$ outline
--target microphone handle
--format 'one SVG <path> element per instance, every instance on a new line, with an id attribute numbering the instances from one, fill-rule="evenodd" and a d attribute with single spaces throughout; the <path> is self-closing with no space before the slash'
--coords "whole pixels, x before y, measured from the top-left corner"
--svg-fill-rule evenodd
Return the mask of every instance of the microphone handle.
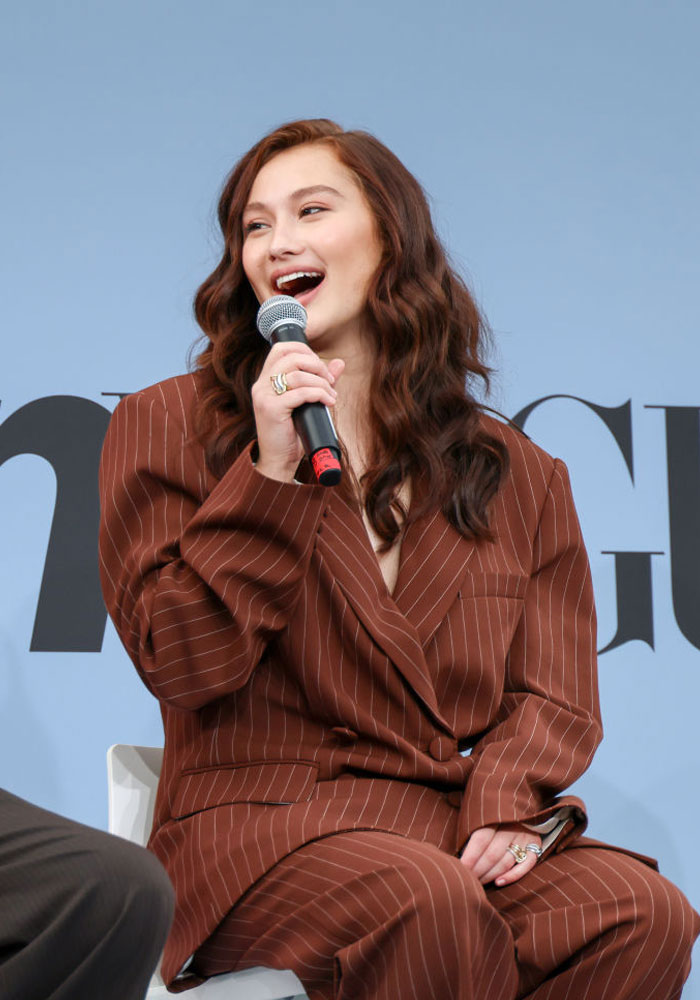
<path id="1" fill-rule="evenodd" d="M 340 449 L 330 413 L 326 406 L 317 402 L 303 404 L 292 411 L 293 423 L 320 484 L 326 486 L 338 485 L 341 478 Z M 282 324 L 273 331 L 271 338 L 272 342 L 297 342 L 308 344 L 303 328 L 299 324 L 291 322 Z"/>

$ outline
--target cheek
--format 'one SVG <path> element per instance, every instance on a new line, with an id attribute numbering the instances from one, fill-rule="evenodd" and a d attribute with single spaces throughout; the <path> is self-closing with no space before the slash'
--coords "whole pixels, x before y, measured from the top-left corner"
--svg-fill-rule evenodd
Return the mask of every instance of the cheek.
<path id="1" fill-rule="evenodd" d="M 361 249 L 357 255 L 357 265 L 358 283 L 366 290 L 380 265 L 382 253 L 373 226 L 365 226 L 356 233 L 355 245 Z"/>
<path id="2" fill-rule="evenodd" d="M 361 294 L 365 292 L 378 267 L 381 257 L 373 231 L 363 227 L 344 234 L 342 239 L 335 240 L 333 248 L 335 259 L 341 265 L 347 285 Z"/>
<path id="3" fill-rule="evenodd" d="M 378 254 L 375 254 L 372 243 L 368 243 L 364 252 L 357 257 L 354 272 L 355 277 L 353 283 L 359 295 L 364 299 L 368 293 L 369 287 L 376 273 L 380 259 Z"/>
<path id="4" fill-rule="evenodd" d="M 253 276 L 252 273 L 253 266 L 252 259 L 252 254 L 248 243 L 244 243 L 241 255 L 241 261 L 244 272 L 249 281 L 251 281 Z"/>
<path id="5" fill-rule="evenodd" d="M 259 254 L 256 254 L 254 249 L 251 249 L 250 244 L 244 244 L 242 251 L 241 260 L 243 270 L 257 298 L 261 301 L 260 297 L 261 285 Z"/>

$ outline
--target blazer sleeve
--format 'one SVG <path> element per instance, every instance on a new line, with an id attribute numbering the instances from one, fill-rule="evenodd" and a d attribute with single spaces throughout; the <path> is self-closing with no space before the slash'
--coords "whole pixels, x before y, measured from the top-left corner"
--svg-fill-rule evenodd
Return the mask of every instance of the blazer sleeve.
<path id="1" fill-rule="evenodd" d="M 276 482 L 257 473 L 246 449 L 209 492 L 203 449 L 186 427 L 187 410 L 166 396 L 168 390 L 158 387 L 126 397 L 116 408 L 106 435 L 100 471 L 101 520 L 100 537 L 100 568 L 105 602 L 120 637 L 146 685 L 159 698 L 183 709 L 195 709 L 243 686 L 259 661 L 268 642 L 289 622 L 307 568 L 324 505 L 323 487 Z"/>
<path id="2" fill-rule="evenodd" d="M 556 797 L 585 771 L 602 736 L 596 671 L 596 622 L 590 571 L 565 465 L 555 459 L 533 544 L 531 573 L 525 592 L 523 610 L 506 660 L 504 694 L 495 723 L 472 749 L 473 769 L 469 777 L 460 815 L 458 841 L 462 847 L 475 828 L 507 822 L 541 823 L 553 816 L 563 806 L 571 806 L 570 817 L 557 843 L 558 848 L 586 827 L 584 805 L 574 796 Z"/>

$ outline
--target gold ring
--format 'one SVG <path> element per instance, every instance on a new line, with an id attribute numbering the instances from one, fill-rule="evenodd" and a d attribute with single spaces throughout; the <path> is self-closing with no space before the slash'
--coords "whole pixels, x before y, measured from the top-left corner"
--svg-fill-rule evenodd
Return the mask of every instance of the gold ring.
<path id="1" fill-rule="evenodd" d="M 286 374 L 283 372 L 270 376 L 270 380 L 276 394 L 280 395 L 287 391 L 289 387 L 286 378 Z"/>
<path id="2" fill-rule="evenodd" d="M 527 850 L 516 844 L 512 844 L 507 847 L 507 851 L 511 853 L 515 860 L 515 864 L 521 864 L 527 860 Z"/>

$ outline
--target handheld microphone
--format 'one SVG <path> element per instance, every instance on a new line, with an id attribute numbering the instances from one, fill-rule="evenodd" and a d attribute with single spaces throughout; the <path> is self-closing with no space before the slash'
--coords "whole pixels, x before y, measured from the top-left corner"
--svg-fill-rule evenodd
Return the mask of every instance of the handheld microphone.
<path id="1" fill-rule="evenodd" d="M 318 402 L 303 404 L 292 411 L 293 423 L 320 484 L 326 486 L 337 485 L 341 480 L 340 448 L 328 407 Z M 292 297 L 285 295 L 276 295 L 266 300 L 258 310 L 256 322 L 260 334 L 270 343 L 291 342 L 308 343 L 305 333 L 307 314 L 303 306 Z"/>

